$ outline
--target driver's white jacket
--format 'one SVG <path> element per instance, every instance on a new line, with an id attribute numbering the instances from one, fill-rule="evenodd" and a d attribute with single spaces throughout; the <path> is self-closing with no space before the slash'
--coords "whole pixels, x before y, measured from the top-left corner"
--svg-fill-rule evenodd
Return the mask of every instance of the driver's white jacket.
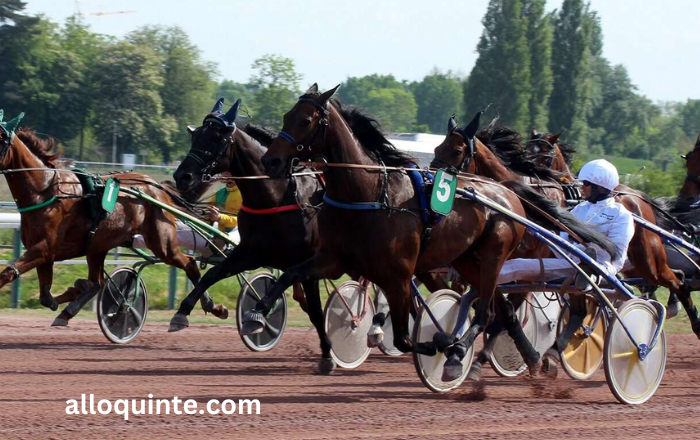
<path id="1" fill-rule="evenodd" d="M 634 233 L 634 220 L 631 213 L 620 204 L 615 202 L 613 198 L 608 198 L 596 203 L 582 202 L 571 211 L 573 215 L 593 229 L 607 236 L 614 244 L 618 250 L 618 258 L 611 262 L 611 256 L 597 245 L 591 244 L 597 251 L 597 260 L 610 275 L 615 275 L 621 270 L 625 261 L 628 247 Z M 560 258 L 546 258 L 541 260 L 541 265 L 539 259 L 514 259 L 506 261 L 499 275 L 497 283 L 502 284 L 514 281 L 547 281 L 575 275 L 576 271 L 566 260 L 558 256 Z M 563 238 L 568 238 L 568 234 L 562 233 Z M 573 256 L 573 260 L 578 263 L 579 259 Z"/>

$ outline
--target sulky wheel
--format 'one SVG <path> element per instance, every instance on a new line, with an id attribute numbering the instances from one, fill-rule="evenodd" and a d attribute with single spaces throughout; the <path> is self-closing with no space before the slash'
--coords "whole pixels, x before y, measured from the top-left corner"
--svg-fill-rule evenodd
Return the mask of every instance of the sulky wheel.
<path id="1" fill-rule="evenodd" d="M 391 356 L 400 356 L 404 353 L 399 350 L 394 346 L 394 342 L 392 322 L 390 314 L 386 318 L 385 322 L 382 328 L 384 332 L 384 338 L 377 347 L 386 355 Z M 382 304 L 386 305 L 388 302 L 384 293 L 379 287 L 373 284 L 373 290 L 376 290 L 376 309 L 381 311 L 381 306 Z M 413 331 L 414 321 L 413 317 L 409 313 L 409 333 Z"/>
<path id="2" fill-rule="evenodd" d="M 561 354 L 561 364 L 565 372 L 572 378 L 578 380 L 586 380 L 592 377 L 602 365 L 606 331 L 607 331 L 607 318 L 605 313 L 599 313 L 600 307 L 596 299 L 586 294 L 585 299 L 586 314 L 581 328 L 577 329 L 571 340 Z M 558 332 L 562 332 L 569 319 L 570 312 L 567 306 L 562 311 L 558 327 Z"/>
<path id="3" fill-rule="evenodd" d="M 240 332 L 244 313 L 249 310 L 254 309 L 257 302 L 268 293 L 277 280 L 275 276 L 268 272 L 258 272 L 248 279 L 248 284 L 243 282 L 242 288 L 238 298 L 236 310 L 236 321 L 240 337 L 247 348 L 255 352 L 262 352 L 267 351 L 275 347 L 279 342 L 285 330 L 287 319 L 287 304 L 286 295 L 282 295 L 269 312 L 265 315 L 266 325 L 261 333 L 250 335 L 241 335 Z M 252 290 L 250 286 L 254 286 Z"/>
<path id="4" fill-rule="evenodd" d="M 524 372 L 528 368 L 519 352 L 512 338 L 508 335 L 507 331 L 503 331 L 494 337 L 496 338 L 491 351 L 489 360 L 492 367 L 497 374 L 503 377 L 514 377 Z M 537 339 L 538 322 L 535 314 L 534 307 L 527 301 L 523 301 L 515 312 L 521 326 L 528 340 L 534 344 Z M 486 333 L 484 333 L 484 341 L 486 344 Z"/>
<path id="5" fill-rule="evenodd" d="M 443 366 L 446 360 L 444 353 L 439 353 L 435 356 L 429 356 L 413 353 L 414 366 L 423 384 L 432 391 L 440 393 L 447 392 L 458 387 L 464 381 L 471 366 L 474 350 L 472 345 L 463 360 L 462 376 L 450 382 L 442 382 Z M 430 295 L 426 301 L 430 310 L 445 331 L 452 333 L 458 317 L 460 297 L 456 292 L 446 289 L 436 291 Z M 424 307 L 418 313 L 412 334 L 413 344 L 433 341 L 434 334 L 438 331 Z M 468 318 L 465 325 L 468 329 L 472 321 Z"/>
<path id="6" fill-rule="evenodd" d="M 655 347 L 641 360 L 637 349 L 632 342 L 623 327 L 623 323 L 638 344 L 649 344 L 657 327 L 658 319 L 658 312 L 653 306 L 644 300 L 633 299 L 624 303 L 618 310 L 622 323 L 616 318 L 612 319 L 605 342 L 605 372 L 608 385 L 614 395 L 621 403 L 630 404 L 639 404 L 643 403 L 652 397 L 659 386 L 664 373 L 667 351 L 665 332 L 661 333 Z"/>
<path id="7" fill-rule="evenodd" d="M 561 305 L 556 294 L 548 294 L 544 292 L 533 292 L 531 302 L 536 317 L 537 327 L 537 332 L 534 347 L 537 352 L 541 355 L 545 353 L 547 349 L 551 348 L 556 340 L 558 319 L 561 313 Z"/>
<path id="8" fill-rule="evenodd" d="M 99 293 L 97 303 L 98 322 L 103 333 L 111 342 L 119 344 L 127 344 L 138 336 L 145 323 L 148 311 L 148 302 L 146 286 L 143 280 L 138 278 L 138 274 L 132 267 L 118 267 L 108 277 L 105 284 Z M 137 294 L 137 279 L 140 287 Z"/>
<path id="9" fill-rule="evenodd" d="M 339 367 L 351 369 L 360 366 L 367 358 L 371 350 L 367 345 L 367 335 L 372 323 L 375 311 L 370 295 L 358 282 L 351 281 L 341 284 L 329 297 L 324 310 L 325 329 L 327 336 L 331 342 L 331 355 Z"/>

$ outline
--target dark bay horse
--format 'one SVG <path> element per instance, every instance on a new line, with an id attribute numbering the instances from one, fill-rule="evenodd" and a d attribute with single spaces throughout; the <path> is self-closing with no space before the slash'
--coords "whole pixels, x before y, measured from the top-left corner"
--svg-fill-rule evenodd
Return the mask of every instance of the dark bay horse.
<path id="1" fill-rule="evenodd" d="M 265 128 L 249 125 L 236 129 L 235 123 L 238 102 L 224 115 L 221 111 L 224 103 L 220 99 L 201 127 L 190 127 L 192 146 L 190 152 L 174 174 L 177 186 L 190 201 L 198 200 L 208 185 L 201 182 L 204 174 L 212 175 L 227 172 L 234 177 L 241 192 L 244 206 L 238 216 L 241 241 L 226 260 L 206 273 L 198 285 L 187 297 L 171 322 L 171 328 L 176 331 L 187 326 L 187 316 L 201 293 L 221 279 L 264 266 L 285 270 L 312 257 L 319 246 L 318 214 L 325 189 L 319 175 L 284 176 L 280 178 L 266 178 L 261 159 L 276 135 Z M 317 279 L 302 280 L 305 296 L 295 296 L 309 316 L 321 340 L 322 357 L 319 366 L 319 372 L 329 373 L 335 366 L 330 354 L 331 344 L 325 333 L 323 312 Z M 420 278 L 432 291 L 440 288 L 439 281 L 424 273 Z M 353 131 L 363 133 L 364 129 L 353 122 Z"/>
<path id="2" fill-rule="evenodd" d="M 677 210 L 685 210 L 689 209 L 691 204 L 698 201 L 700 197 L 700 136 L 699 134 L 693 149 L 688 154 L 680 156 L 685 160 L 687 172 L 685 180 L 679 192 L 675 208 Z"/>
<path id="3" fill-rule="evenodd" d="M 317 207 L 322 201 L 323 185 L 316 175 L 308 175 L 277 179 L 267 179 L 260 160 L 275 135 L 266 129 L 250 125 L 237 129 L 235 122 L 240 100 L 224 115 L 222 98 L 216 104 L 201 126 L 188 128 L 192 137 L 192 148 L 174 174 L 177 187 L 189 201 L 197 201 L 209 185 L 203 183 L 203 176 L 227 172 L 234 176 L 241 193 L 244 205 L 238 215 L 238 224 L 241 240 L 224 261 L 210 269 L 182 303 L 181 307 L 171 321 L 170 331 L 181 330 L 189 325 L 187 317 L 199 297 L 210 287 L 222 279 L 262 267 L 285 269 L 312 256 L 318 244 Z M 330 353 L 330 342 L 326 336 L 318 280 L 304 280 L 303 285 L 305 296 L 294 296 L 307 312 L 321 339 L 322 359 L 319 369 L 328 373 L 334 366 Z"/>
<path id="4" fill-rule="evenodd" d="M 89 213 L 89 199 L 83 198 L 83 189 L 76 174 L 69 170 L 60 168 L 59 155 L 50 153 L 55 146 L 53 140 L 42 140 L 29 129 L 23 129 L 14 135 L 0 129 L 0 170 L 18 170 L 7 172 L 5 176 L 14 199 L 21 212 L 21 229 L 22 241 L 27 250 L 18 260 L 0 272 L 0 288 L 31 269 L 37 268 L 40 285 L 40 304 L 56 311 L 59 304 L 73 301 L 56 319 L 52 325 L 65 326 L 98 291 L 104 283 L 104 260 L 110 250 L 125 243 L 136 234 L 142 234 L 149 249 L 165 263 L 183 269 L 195 285 L 199 280 L 200 274 L 195 261 L 181 253 L 178 247 L 175 220 L 172 215 L 149 203 L 123 194 L 119 196 L 114 211 L 98 225 L 93 240 L 86 239 L 93 228 L 93 221 Z M 74 286 L 54 299 L 51 293 L 54 262 L 75 258 L 85 256 L 88 264 L 88 280 L 77 280 Z M 120 180 L 122 187 L 136 188 L 164 203 L 174 205 L 173 199 L 148 176 L 136 173 L 116 173 L 109 176 Z M 221 314 L 226 308 L 214 305 L 208 294 L 202 301 L 203 309 Z"/>
<path id="5" fill-rule="evenodd" d="M 312 258 L 286 271 L 266 297 L 245 315 L 243 331 L 250 334 L 261 331 L 264 325 L 261 317 L 291 283 L 309 278 L 337 278 L 344 273 L 365 276 L 384 290 L 389 303 L 396 347 L 403 352 L 415 351 L 430 355 L 436 352 L 419 344 L 413 344 L 408 335 L 408 321 L 412 275 L 449 264 L 480 293 L 476 318 L 468 333 L 467 348 L 484 328 L 492 315 L 492 298 L 495 298 L 496 311 L 508 315 L 505 321 L 529 366 L 535 370 L 540 358 L 525 336 L 513 313 L 501 295 L 494 295 L 496 278 L 503 263 L 515 249 L 523 236 L 525 228 L 511 219 L 465 199 L 455 200 L 453 212 L 432 228 L 432 236 L 421 247 L 421 239 L 425 225 L 420 215 L 419 195 L 404 167 L 411 167 L 412 158 L 394 148 L 382 133 L 377 122 L 358 110 L 352 110 L 352 118 L 364 118 L 374 129 L 372 134 L 361 139 L 353 132 L 337 101 L 330 100 L 338 87 L 320 94 L 314 84 L 284 116 L 284 128 L 261 159 L 269 176 L 282 176 L 290 170 L 294 162 L 320 156 L 330 164 L 325 171 L 327 193 L 319 215 L 320 247 Z M 504 186 L 489 179 L 474 176 L 459 185 L 472 187 L 516 213 L 525 215 L 526 211 L 516 194 Z M 458 362 L 466 352 L 454 347 L 449 360 Z"/>
<path id="6" fill-rule="evenodd" d="M 668 263 L 667 254 L 661 238 L 656 233 L 635 224 L 635 233 L 629 245 L 627 257 L 632 268 L 627 267 L 623 268 L 623 273 L 627 276 L 637 276 L 643 278 L 654 286 L 662 286 L 670 289 L 669 308 L 679 299 L 690 316 L 696 316 L 690 320 L 699 323 L 693 325 L 694 331 L 700 335 L 700 316 L 693 305 L 688 289 L 684 288 L 682 282 Z M 575 150 L 571 147 L 559 141 L 560 134 L 539 133 L 533 129 L 527 148 L 532 155 L 533 161 L 550 166 L 556 171 L 561 172 L 573 181 L 573 175 L 569 167 Z M 663 217 L 669 216 L 649 196 L 639 191 L 620 184 L 615 190 L 615 200 L 631 212 L 654 224 L 660 224 Z"/>
<path id="7" fill-rule="evenodd" d="M 527 158 L 518 133 L 503 126 L 496 126 L 497 118 L 485 129 L 478 131 L 472 145 L 462 136 L 465 130 L 478 128 L 481 112 L 479 112 L 469 125 L 475 127 L 458 130 L 454 116 L 449 119 L 446 138 L 435 150 L 435 157 L 431 164 L 432 168 L 447 168 L 453 171 L 484 176 L 500 182 L 512 180 L 521 181 L 562 206 L 565 206 L 565 198 L 560 182 L 561 174 L 549 168 L 536 165 Z M 510 258 L 534 258 L 548 256 L 551 252 L 546 245 L 528 234 Z"/>

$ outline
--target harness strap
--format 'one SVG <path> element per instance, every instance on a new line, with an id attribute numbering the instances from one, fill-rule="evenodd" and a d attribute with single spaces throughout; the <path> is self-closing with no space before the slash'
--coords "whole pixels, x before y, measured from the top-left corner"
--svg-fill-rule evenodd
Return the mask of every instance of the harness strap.
<path id="1" fill-rule="evenodd" d="M 291 211 L 299 210 L 303 209 L 298 205 L 289 205 L 271 208 L 259 209 L 250 208 L 244 205 L 241 205 L 241 210 L 247 213 L 259 215 L 265 215 Z"/>
<path id="2" fill-rule="evenodd" d="M 22 213 L 27 212 L 43 208 L 51 204 L 58 199 L 57 198 L 56 196 L 53 196 L 49 199 L 41 203 L 27 207 L 23 208 L 17 208 L 17 212 Z"/>
<path id="3" fill-rule="evenodd" d="M 335 207 L 348 210 L 379 210 L 383 209 L 382 203 L 378 202 L 360 202 L 346 203 L 337 201 L 332 199 L 326 194 L 323 195 L 323 201 L 328 204 Z"/>

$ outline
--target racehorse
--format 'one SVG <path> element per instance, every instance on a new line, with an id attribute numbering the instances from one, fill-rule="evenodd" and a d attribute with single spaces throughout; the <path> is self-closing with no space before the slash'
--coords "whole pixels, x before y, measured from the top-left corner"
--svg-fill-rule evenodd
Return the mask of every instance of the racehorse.
<path id="1" fill-rule="evenodd" d="M 700 315 L 694 306 L 688 288 L 684 287 L 682 282 L 668 263 L 666 250 L 660 237 L 647 229 L 635 224 L 635 232 L 629 246 L 627 255 L 631 268 L 626 265 L 622 272 L 627 276 L 638 276 L 648 281 L 651 285 L 667 287 L 670 291 L 669 304 L 676 302 L 679 298 L 690 318 L 694 332 L 700 337 Z M 573 182 L 573 176 L 569 167 L 574 149 L 559 143 L 560 134 L 539 133 L 533 129 L 527 148 L 532 155 L 533 161 L 550 165 L 556 171 L 563 173 Z M 671 218 L 668 213 L 647 195 L 621 184 L 615 190 L 615 200 L 631 212 L 654 224 L 662 224 L 664 219 Z"/>
<path id="2" fill-rule="evenodd" d="M 675 210 L 681 210 L 688 209 L 689 205 L 697 201 L 700 196 L 700 136 L 699 134 L 693 149 L 688 154 L 680 156 L 685 160 L 687 171 L 686 178 L 679 192 L 679 195 L 676 201 Z"/>
<path id="3" fill-rule="evenodd" d="M 459 362 L 474 339 L 486 326 L 492 314 L 492 298 L 495 298 L 496 311 L 506 315 L 507 327 L 532 371 L 536 370 L 540 358 L 525 336 L 513 313 L 501 295 L 494 295 L 496 277 L 503 263 L 516 248 L 524 233 L 524 228 L 510 218 L 465 199 L 456 199 L 452 213 L 433 226 L 429 240 L 422 240 L 424 229 L 429 226 L 421 217 L 420 187 L 414 185 L 411 178 L 412 158 L 394 148 L 382 133 L 376 121 L 356 109 L 352 111 L 353 118 L 363 118 L 375 130 L 362 137 L 352 130 L 337 101 L 331 99 L 338 87 L 320 94 L 315 83 L 285 115 L 283 129 L 262 158 L 266 173 L 274 177 L 286 174 L 297 161 L 320 157 L 329 162 L 325 166 L 326 192 L 319 216 L 320 247 L 313 257 L 285 272 L 267 295 L 250 311 L 245 314 L 243 332 L 251 334 L 261 331 L 264 326 L 262 314 L 269 310 L 284 290 L 294 282 L 308 278 L 337 278 L 344 273 L 365 276 L 384 290 L 389 303 L 394 335 L 394 345 L 403 352 L 413 351 L 434 356 L 436 347 L 411 341 L 407 332 L 412 275 L 449 264 L 480 293 L 476 318 L 468 331 L 464 347 L 452 346 L 448 362 Z M 473 177 L 461 185 L 471 187 L 520 215 L 527 214 L 516 193 L 489 179 Z M 585 227 L 580 227 L 582 233 L 589 234 Z"/>
<path id="4" fill-rule="evenodd" d="M 104 282 L 104 260 L 110 250 L 125 243 L 137 233 L 143 235 L 148 248 L 165 263 L 184 270 L 191 282 L 197 284 L 200 274 L 195 261 L 181 253 L 178 247 L 174 217 L 156 206 L 124 194 L 120 194 L 113 212 L 96 225 L 90 214 L 90 196 L 85 194 L 76 172 L 61 167 L 60 154 L 50 154 L 55 145 L 54 141 L 40 139 L 31 129 L 13 130 L 3 128 L 0 132 L 0 169 L 5 176 L 11 192 L 21 214 L 21 231 L 22 241 L 27 250 L 19 259 L 5 268 L 0 274 L 0 288 L 28 271 L 36 267 L 40 284 L 40 304 L 55 311 L 61 303 L 73 301 L 60 314 L 52 325 L 65 326 L 100 289 Z M 88 279 L 77 280 L 74 286 L 55 298 L 51 294 L 54 262 L 75 258 L 85 256 L 88 264 Z M 135 173 L 116 173 L 108 176 L 120 180 L 122 187 L 136 188 L 166 204 L 174 205 L 173 198 L 161 187 L 146 175 Z M 216 304 L 206 295 L 202 300 L 202 308 L 224 318 L 227 313 L 225 307 Z"/>
<path id="5" fill-rule="evenodd" d="M 187 316 L 201 293 L 220 280 L 244 271 L 261 267 L 272 267 L 284 270 L 312 257 L 319 245 L 318 212 L 325 190 L 321 177 L 316 173 L 267 179 L 260 159 L 274 139 L 274 134 L 265 128 L 249 125 L 237 129 L 235 122 L 240 100 L 226 114 L 222 114 L 223 100 L 219 100 L 200 127 L 188 127 L 192 137 L 192 148 L 174 174 L 176 185 L 189 201 L 198 200 L 208 185 L 202 183 L 203 175 L 214 175 L 226 172 L 230 173 L 240 189 L 244 204 L 238 217 L 241 242 L 224 261 L 206 273 L 200 282 L 184 301 L 171 322 L 171 330 L 178 330 L 187 326 Z M 301 282 L 306 296 L 295 296 L 309 316 L 321 340 L 322 357 L 319 366 L 319 372 L 329 373 L 335 366 L 330 354 L 331 344 L 326 335 L 318 279 L 308 279 Z M 424 273 L 420 278 L 432 291 L 440 288 L 439 281 Z M 353 131 L 361 133 L 365 130 L 352 121 Z"/>

